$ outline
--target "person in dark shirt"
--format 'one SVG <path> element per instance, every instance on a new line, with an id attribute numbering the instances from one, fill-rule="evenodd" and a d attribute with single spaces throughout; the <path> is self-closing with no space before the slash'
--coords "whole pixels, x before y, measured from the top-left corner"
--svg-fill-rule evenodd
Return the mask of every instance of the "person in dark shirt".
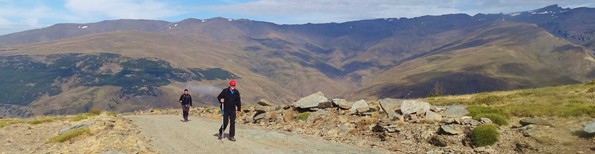
<path id="1" fill-rule="evenodd" d="M 179 101 L 181 103 L 183 112 L 183 122 L 185 122 L 189 121 L 188 118 L 190 107 L 192 107 L 192 98 L 190 94 L 188 93 L 188 89 L 185 89 L 183 94 L 180 96 Z"/>
<path id="2" fill-rule="evenodd" d="M 221 128 L 219 130 L 219 139 L 223 138 L 222 137 L 222 134 L 226 127 L 227 127 L 228 123 L 230 123 L 229 138 L 229 140 L 234 141 L 236 141 L 235 137 L 234 139 L 235 133 L 235 128 L 236 110 L 238 115 L 239 113 L 240 115 L 241 107 L 241 100 L 240 93 L 236 87 L 236 81 L 232 79 L 229 83 L 229 87 L 222 90 L 222 91 L 217 97 L 217 101 L 218 99 L 220 103 L 220 107 L 223 111 L 223 124 Z"/>

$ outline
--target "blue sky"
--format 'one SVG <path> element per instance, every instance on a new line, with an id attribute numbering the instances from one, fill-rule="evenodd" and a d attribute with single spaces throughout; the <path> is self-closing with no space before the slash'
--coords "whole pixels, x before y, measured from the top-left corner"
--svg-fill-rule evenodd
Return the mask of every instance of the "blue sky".
<path id="1" fill-rule="evenodd" d="M 472 15 L 479 13 L 508 13 L 532 10 L 554 4 L 558 4 L 563 7 L 595 7 L 595 0 L 461 0 L 166 0 L 162 1 L 152 0 L 0 0 L 0 35 L 26 30 L 46 27 L 58 23 L 86 23 L 117 19 L 151 19 L 175 22 L 188 18 L 207 19 L 215 17 L 221 17 L 237 19 L 239 18 L 271 22 L 279 24 L 294 24 L 340 22 L 377 18 L 389 18 L 412 17 L 427 15 L 436 15 L 456 13 L 466 13 Z"/>

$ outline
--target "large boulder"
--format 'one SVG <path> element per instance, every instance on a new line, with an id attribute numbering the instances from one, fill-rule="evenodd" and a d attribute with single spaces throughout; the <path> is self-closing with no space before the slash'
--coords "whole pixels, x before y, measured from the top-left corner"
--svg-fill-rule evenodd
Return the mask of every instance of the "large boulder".
<path id="1" fill-rule="evenodd" d="M 554 125 L 548 121 L 544 119 L 536 118 L 527 118 L 520 120 L 520 124 L 524 126 L 532 124 L 537 125 L 548 126 L 553 127 Z"/>
<path id="2" fill-rule="evenodd" d="M 445 111 L 441 114 L 445 116 L 445 117 L 452 118 L 459 118 L 464 116 L 468 114 L 469 114 L 469 112 L 466 108 L 466 106 L 462 105 L 453 105 L 451 106 L 447 106 Z"/>
<path id="3" fill-rule="evenodd" d="M 583 129 L 583 131 L 587 132 L 585 133 L 589 133 L 591 134 L 595 133 L 595 122 L 591 122 L 591 123 L 585 125 Z"/>
<path id="4" fill-rule="evenodd" d="M 256 103 L 262 106 L 273 106 L 273 104 L 271 104 L 268 100 L 264 99 L 261 99 Z"/>
<path id="5" fill-rule="evenodd" d="M 294 106 L 295 107 L 303 109 L 313 108 L 317 108 L 320 103 L 327 102 L 329 101 L 329 99 L 325 97 L 323 93 L 322 92 L 319 92 L 315 93 L 300 99 L 293 104 Z"/>
<path id="6" fill-rule="evenodd" d="M 369 107 L 368 103 L 364 100 L 361 100 L 357 101 L 351 106 L 350 111 L 353 113 L 357 113 L 358 111 L 361 112 L 365 112 L 369 111 L 370 108 Z"/>
<path id="7" fill-rule="evenodd" d="M 346 110 L 350 109 L 353 104 L 354 103 L 347 102 L 347 100 L 343 99 L 332 99 L 332 103 L 336 106 L 337 106 L 342 109 Z"/>
<path id="8" fill-rule="evenodd" d="M 402 99 L 396 99 L 386 98 L 378 101 L 382 110 L 389 118 L 393 119 L 393 117 L 397 117 L 397 111 L 400 110 L 401 105 L 403 101 Z"/>
<path id="9" fill-rule="evenodd" d="M 401 111 L 404 115 L 416 113 L 417 114 L 424 114 L 430 110 L 430 104 L 427 102 L 420 101 L 414 100 L 404 100 L 401 105 L 400 108 Z"/>

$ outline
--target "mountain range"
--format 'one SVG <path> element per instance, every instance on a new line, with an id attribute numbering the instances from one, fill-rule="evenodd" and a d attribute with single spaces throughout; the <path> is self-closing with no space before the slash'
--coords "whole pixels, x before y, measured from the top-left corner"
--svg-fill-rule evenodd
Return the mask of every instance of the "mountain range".
<path id="1" fill-rule="evenodd" d="M 319 91 L 323 92 L 329 97 L 340 97 L 349 99 L 416 98 L 437 95 L 454 95 L 579 83 L 595 79 L 595 8 L 561 8 L 557 4 L 536 10 L 506 14 L 454 14 L 408 18 L 373 19 L 338 23 L 283 25 L 253 20 L 216 18 L 208 19 L 187 19 L 177 22 L 122 19 L 83 24 L 58 24 L 44 28 L 25 31 L 0 36 L 0 116 L 21 116 L 76 113 L 95 108 L 113 111 L 127 111 L 157 107 L 177 107 L 177 97 L 185 87 L 190 90 L 198 104 L 216 104 L 215 96 L 225 87 L 228 79 L 236 79 L 244 101 L 252 104 L 264 98 L 274 103 L 290 103 L 301 97 Z"/>

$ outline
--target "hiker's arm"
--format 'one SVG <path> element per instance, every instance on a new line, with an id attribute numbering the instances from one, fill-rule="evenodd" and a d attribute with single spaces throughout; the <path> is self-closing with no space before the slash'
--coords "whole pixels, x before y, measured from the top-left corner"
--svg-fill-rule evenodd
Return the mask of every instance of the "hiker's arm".
<path id="1" fill-rule="evenodd" d="M 224 102 L 223 97 L 224 99 L 224 95 L 225 89 L 217 96 L 217 100 L 221 103 L 223 103 Z"/>
<path id="2" fill-rule="evenodd" d="M 179 99 L 179 102 L 182 103 L 183 97 L 183 95 L 181 95 Z"/>
<path id="3" fill-rule="evenodd" d="M 237 91 L 238 93 L 237 92 L 238 96 L 237 111 L 241 111 L 241 97 L 239 96 L 241 96 L 239 91 Z"/>
<path id="4" fill-rule="evenodd" d="M 192 96 L 190 94 L 189 99 L 189 105 L 192 106 Z"/>

